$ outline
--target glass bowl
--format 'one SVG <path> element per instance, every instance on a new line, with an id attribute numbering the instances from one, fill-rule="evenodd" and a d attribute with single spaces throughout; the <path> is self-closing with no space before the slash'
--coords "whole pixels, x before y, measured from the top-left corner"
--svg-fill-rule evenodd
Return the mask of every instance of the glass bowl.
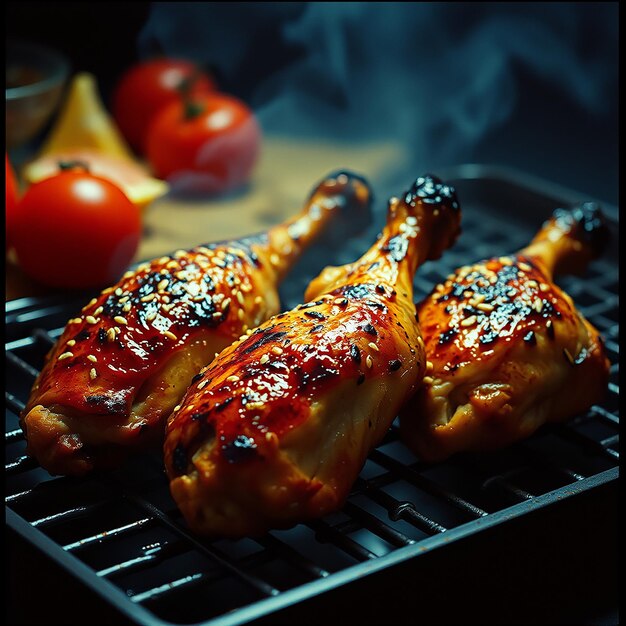
<path id="1" fill-rule="evenodd" d="M 59 52 L 42 45 L 24 41 L 11 40 L 6 43 L 6 142 L 8 149 L 20 147 L 36 137 L 51 118 L 60 102 L 64 86 L 67 80 L 70 68 L 68 60 Z"/>

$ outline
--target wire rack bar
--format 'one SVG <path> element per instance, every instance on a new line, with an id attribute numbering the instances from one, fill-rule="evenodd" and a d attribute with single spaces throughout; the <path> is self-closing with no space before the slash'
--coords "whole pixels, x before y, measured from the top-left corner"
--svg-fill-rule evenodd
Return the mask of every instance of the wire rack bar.
<path id="1" fill-rule="evenodd" d="M 34 379 L 39 375 L 39 371 L 26 362 L 20 358 L 13 352 L 8 351 L 6 354 L 7 359 L 12 366 Z"/>
<path id="2" fill-rule="evenodd" d="M 14 395 L 8 391 L 5 392 L 6 404 L 8 408 L 16 414 L 20 414 L 25 407 L 25 403 L 23 402 Z"/>
<path id="3" fill-rule="evenodd" d="M 373 461 L 391 471 L 396 475 L 400 475 L 406 480 L 428 493 L 446 501 L 476 518 L 486 516 L 487 512 L 465 500 L 457 494 L 452 492 L 437 484 L 420 473 L 410 466 L 401 463 L 378 450 L 374 450 L 370 456 Z"/>
<path id="4" fill-rule="evenodd" d="M 330 575 L 328 571 L 311 561 L 302 555 L 289 545 L 270 534 L 267 534 L 262 537 L 255 539 L 259 544 L 271 551 L 314 578 L 324 578 Z"/>
<path id="5" fill-rule="evenodd" d="M 363 493 L 388 511 L 389 518 L 393 521 L 404 520 L 429 535 L 433 535 L 445 532 L 447 528 L 431 519 L 417 510 L 411 502 L 402 502 L 378 488 L 373 487 L 366 482 L 362 488 Z M 359 486 L 365 482 L 361 479 L 357 479 Z"/>
<path id="6" fill-rule="evenodd" d="M 39 465 L 36 459 L 26 455 L 22 455 L 15 459 L 15 460 L 5 464 L 5 471 L 8 476 L 11 476 L 37 468 Z"/>
<path id="7" fill-rule="evenodd" d="M 155 523 L 154 517 L 146 517 L 124 525 L 111 529 L 106 530 L 84 538 L 63 546 L 64 550 L 69 552 L 78 550 L 93 544 L 107 542 L 127 534 L 138 531 L 146 527 Z"/>
<path id="8" fill-rule="evenodd" d="M 325 543 L 330 542 L 335 546 L 341 549 L 359 562 L 376 559 L 377 555 L 372 552 L 338 530 L 323 520 L 308 521 L 306 525 L 314 531 L 319 540 Z"/>
<path id="9" fill-rule="evenodd" d="M 254 576 L 244 572 L 227 559 L 220 555 L 217 550 L 203 543 L 180 526 L 172 521 L 170 518 L 159 509 L 144 499 L 131 493 L 127 493 L 126 497 L 137 505 L 145 510 L 152 516 L 156 518 L 199 551 L 247 584 L 266 596 L 273 596 L 279 593 L 277 589 Z"/>

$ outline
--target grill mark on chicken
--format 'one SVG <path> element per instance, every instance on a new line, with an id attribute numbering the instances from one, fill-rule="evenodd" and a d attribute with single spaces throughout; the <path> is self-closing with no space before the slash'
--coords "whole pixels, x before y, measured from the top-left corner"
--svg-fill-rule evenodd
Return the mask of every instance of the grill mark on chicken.
<path id="1" fill-rule="evenodd" d="M 127 409 L 128 399 L 119 394 L 114 394 L 110 395 L 104 394 L 95 394 L 84 397 L 87 404 L 92 406 L 94 410 L 102 410 L 111 415 L 116 415 L 123 414 Z"/>
<path id="2" fill-rule="evenodd" d="M 313 318 L 320 320 L 326 320 L 326 316 L 318 311 L 305 311 L 304 315 Z"/>
<path id="3" fill-rule="evenodd" d="M 245 435 L 237 435 L 232 441 L 222 444 L 222 448 L 223 454 L 228 463 L 240 463 L 255 458 L 257 455 L 257 446 L 255 442 L 252 438 Z"/>
<path id="4" fill-rule="evenodd" d="M 277 342 L 288 334 L 286 331 L 282 331 L 270 332 L 277 326 L 273 326 L 261 332 L 261 337 L 257 339 L 254 343 L 244 350 L 245 355 L 253 352 L 262 346 L 273 342 Z"/>

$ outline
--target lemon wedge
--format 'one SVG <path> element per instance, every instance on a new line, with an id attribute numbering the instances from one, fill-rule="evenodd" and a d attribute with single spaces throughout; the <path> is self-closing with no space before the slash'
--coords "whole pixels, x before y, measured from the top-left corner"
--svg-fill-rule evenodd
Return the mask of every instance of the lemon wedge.
<path id="1" fill-rule="evenodd" d="M 148 169 L 138 162 L 100 99 L 95 76 L 83 71 L 74 77 L 60 112 L 37 157 L 22 169 L 22 176 L 27 183 L 31 184 L 58 173 L 60 164 L 71 162 L 81 162 L 93 174 L 111 180 L 123 190 L 132 202 L 142 209 L 169 190 L 167 182 L 152 177 Z"/>
<path id="2" fill-rule="evenodd" d="M 40 157 L 26 166 L 22 173 L 27 183 L 31 184 L 57 174 L 62 166 L 69 163 L 77 163 L 85 166 L 91 174 L 108 179 L 122 189 L 129 199 L 141 210 L 145 209 L 151 202 L 167 193 L 169 188 L 167 182 L 151 177 L 143 166 L 136 162 L 129 159 L 112 156 L 94 150 L 84 149 L 74 149 L 61 151 Z"/>

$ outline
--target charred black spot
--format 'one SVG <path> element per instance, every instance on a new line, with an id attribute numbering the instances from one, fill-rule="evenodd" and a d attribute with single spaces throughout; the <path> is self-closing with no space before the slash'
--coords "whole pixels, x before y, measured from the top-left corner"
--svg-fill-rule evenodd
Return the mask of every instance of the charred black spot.
<path id="1" fill-rule="evenodd" d="M 409 242 L 407 238 L 399 235 L 396 235 L 389 240 L 382 248 L 383 251 L 389 254 L 392 259 L 397 262 L 401 262 L 406 256 L 409 246 Z"/>
<path id="2" fill-rule="evenodd" d="M 206 273 L 203 277 L 203 281 L 206 285 L 206 287 L 209 292 L 214 290 L 215 288 L 215 283 L 212 276 L 208 273 Z"/>
<path id="3" fill-rule="evenodd" d="M 309 334 L 311 334 L 317 332 L 322 329 L 323 329 L 324 325 L 322 324 L 317 324 L 313 326 L 309 332 Z"/>
<path id="4" fill-rule="evenodd" d="M 347 298 L 354 299 L 361 299 L 371 295 L 371 285 L 365 284 L 358 284 L 354 285 L 348 285 L 340 289 L 339 292 Z"/>
<path id="5" fill-rule="evenodd" d="M 112 318 L 120 315 L 122 316 L 126 314 L 123 310 L 123 304 L 119 302 L 119 298 L 112 294 L 104 301 L 103 305 L 103 313 L 108 316 Z"/>
<path id="6" fill-rule="evenodd" d="M 303 388 L 308 386 L 339 375 L 339 370 L 327 366 L 320 362 L 316 362 L 308 370 L 303 373 L 301 380 L 301 385 Z"/>
<path id="7" fill-rule="evenodd" d="M 183 446 L 180 442 L 174 449 L 172 457 L 172 464 L 175 470 L 179 475 L 185 472 L 187 468 L 187 455 Z"/>
<path id="8" fill-rule="evenodd" d="M 189 326 L 202 323 L 212 326 L 219 324 L 227 315 L 229 311 L 230 305 L 227 305 L 224 310 L 220 308 L 221 316 L 213 316 L 216 311 L 216 307 L 211 296 L 207 294 L 207 297 L 200 301 L 188 301 L 188 310 Z"/>
<path id="9" fill-rule="evenodd" d="M 402 366 L 402 362 L 400 360 L 396 359 L 389 362 L 389 369 L 391 372 L 396 371 Z"/>
<path id="10" fill-rule="evenodd" d="M 535 334 L 533 331 L 529 331 L 524 337 L 523 340 L 527 343 L 531 345 L 536 345 L 537 342 Z"/>
<path id="11" fill-rule="evenodd" d="M 441 207 L 450 209 L 454 211 L 459 211 L 459 206 L 455 189 L 451 186 L 444 183 L 438 178 L 430 174 L 427 174 L 416 179 L 409 191 L 405 195 L 405 203 L 413 205 L 418 197 L 423 203 L 437 207 Z"/>
<path id="12" fill-rule="evenodd" d="M 226 263 L 230 264 L 240 260 L 238 256 L 232 253 L 228 248 L 238 250 L 244 253 L 250 262 L 257 267 L 261 266 L 258 256 L 254 251 L 252 245 L 265 245 L 268 241 L 268 237 L 266 233 L 261 233 L 229 242 L 223 242 L 211 244 L 204 246 L 214 250 L 218 247 L 224 248 L 226 254 Z"/>
<path id="13" fill-rule="evenodd" d="M 107 334 L 105 330 L 101 327 L 100 326 L 97 333 L 97 337 L 98 341 L 102 344 L 106 343 L 107 339 Z"/>
<path id="14" fill-rule="evenodd" d="M 126 402 L 124 398 L 118 395 L 93 394 L 85 397 L 86 403 L 95 408 L 105 410 L 110 414 L 120 414 L 126 412 Z"/>
<path id="15" fill-rule="evenodd" d="M 365 332 L 376 337 L 378 333 L 372 324 L 368 323 L 361 328 L 365 331 Z"/>
<path id="16" fill-rule="evenodd" d="M 542 299 L 542 307 L 541 314 L 544 318 L 548 318 L 554 316 L 559 317 L 561 312 L 556 311 L 552 303 L 546 299 Z"/>
<path id="17" fill-rule="evenodd" d="M 364 373 L 360 373 L 357 379 L 357 385 L 361 385 L 365 380 L 365 375 Z"/>
<path id="18" fill-rule="evenodd" d="M 195 412 L 191 414 L 191 419 L 194 421 L 201 421 L 205 420 L 208 416 L 210 412 L 208 411 L 203 411 L 199 412 Z"/>
<path id="19" fill-rule="evenodd" d="M 157 287 L 162 275 L 157 271 L 152 271 L 137 278 L 137 282 L 138 286 L 136 290 L 136 294 L 138 298 L 146 296 L 157 291 Z M 108 300 L 115 300 L 115 296 L 111 295 Z M 166 277 L 171 278 L 169 272 Z"/>
<path id="20" fill-rule="evenodd" d="M 269 343 L 278 341 L 288 333 L 285 331 L 267 332 L 271 329 L 267 329 L 266 331 L 262 332 L 262 336 L 258 339 L 250 346 L 244 350 L 244 354 L 248 354 L 256 350 L 260 347 Z"/>
<path id="21" fill-rule="evenodd" d="M 193 384 L 197 382 L 202 379 L 203 375 L 202 373 L 197 373 L 199 374 L 194 375 L 192 379 L 191 380 L 191 384 Z"/>
<path id="22" fill-rule="evenodd" d="M 357 345 L 353 344 L 352 344 L 350 348 L 350 355 L 353 361 L 358 364 L 361 363 L 361 353 Z"/>
<path id="23" fill-rule="evenodd" d="M 252 438 L 242 434 L 237 436 L 234 440 L 221 446 L 224 456 L 229 463 L 235 463 L 244 462 L 257 456 L 257 446 L 255 442 Z"/>
<path id="24" fill-rule="evenodd" d="M 455 328 L 450 328 L 442 333 L 439 337 L 438 343 L 441 345 L 447 344 L 447 343 L 451 342 L 458 333 L 458 330 Z"/>
<path id="25" fill-rule="evenodd" d="M 471 315 L 484 316 L 486 315 L 486 313 L 480 309 L 477 309 L 476 307 L 469 305 L 465 305 L 462 309 L 463 313 L 466 317 Z"/>
<path id="26" fill-rule="evenodd" d="M 305 311 L 305 315 L 309 317 L 321 320 L 325 320 L 327 319 L 325 315 L 320 312 L 316 311 Z"/>
<path id="27" fill-rule="evenodd" d="M 498 335 L 490 326 L 486 326 L 483 330 L 479 338 L 479 343 L 486 345 L 494 342 L 498 337 Z"/>
<path id="28" fill-rule="evenodd" d="M 383 294 L 385 293 L 385 289 L 383 286 L 379 284 L 380 285 L 376 285 L 376 291 L 381 294 Z"/>
<path id="29" fill-rule="evenodd" d="M 226 249 L 223 260 L 227 268 L 237 264 L 240 259 L 239 256 L 234 253 L 231 249 Z"/>
<path id="30" fill-rule="evenodd" d="M 375 308 L 379 310 L 386 310 L 386 307 L 381 303 L 369 300 L 364 302 L 366 303 L 365 304 L 373 308 Z"/>
<path id="31" fill-rule="evenodd" d="M 559 225 L 566 230 L 571 230 L 574 236 L 591 247 L 594 256 L 599 255 L 605 248 L 608 243 L 610 234 L 606 220 L 599 205 L 593 202 L 584 202 L 568 210 L 561 208 L 554 210 L 553 217 Z"/>
<path id="32" fill-rule="evenodd" d="M 213 409 L 218 412 L 223 410 L 225 408 L 232 402 L 235 400 L 235 396 L 230 396 L 223 401 L 214 405 Z"/>
<path id="33" fill-rule="evenodd" d="M 90 338 L 90 334 L 87 330 L 83 329 L 72 338 L 77 341 L 84 341 Z"/>

